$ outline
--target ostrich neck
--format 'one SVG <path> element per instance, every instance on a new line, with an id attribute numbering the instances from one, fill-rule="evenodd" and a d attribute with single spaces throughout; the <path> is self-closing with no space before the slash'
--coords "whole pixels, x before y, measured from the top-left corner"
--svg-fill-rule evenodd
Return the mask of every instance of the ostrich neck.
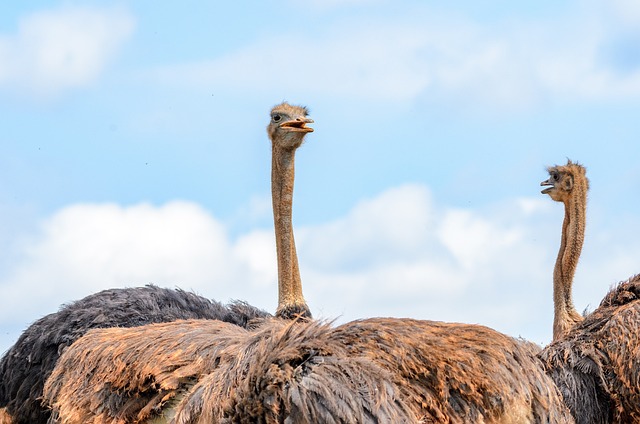
<path id="1" fill-rule="evenodd" d="M 562 228 L 562 238 L 554 270 L 554 324 L 553 339 L 556 340 L 564 335 L 577 323 L 583 319 L 574 307 L 572 297 L 572 284 L 584 241 L 586 202 L 586 190 L 582 190 L 577 185 L 574 189 L 575 195 L 565 202 L 565 215 Z"/>
<path id="2" fill-rule="evenodd" d="M 292 205 L 294 182 L 294 165 L 295 149 L 288 150 L 280 149 L 274 145 L 272 159 L 272 194 L 278 270 L 278 307 L 276 315 L 287 315 L 299 312 L 308 314 L 308 310 L 303 296 L 292 224 Z"/>

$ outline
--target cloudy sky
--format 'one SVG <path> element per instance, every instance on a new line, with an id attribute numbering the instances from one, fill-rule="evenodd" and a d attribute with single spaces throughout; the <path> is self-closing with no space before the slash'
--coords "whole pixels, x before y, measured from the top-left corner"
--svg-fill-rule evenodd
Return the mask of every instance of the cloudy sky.
<path id="1" fill-rule="evenodd" d="M 552 2 L 460 1 L 453 6 L 446 2 L 357 0 L 156 3 L 142 0 L 134 2 L 8 2 L 0 7 L 0 221 L 0 352 L 9 347 L 28 324 L 68 302 L 105 288 L 152 284 L 189 289 L 218 300 L 242 299 L 273 312 L 276 305 L 276 266 L 270 198 L 270 147 L 265 131 L 270 107 L 283 100 L 309 106 L 316 130 L 298 151 L 294 219 L 305 294 L 315 316 L 343 321 L 370 316 L 392 316 L 478 323 L 543 344 L 551 340 L 551 282 L 563 214 L 562 206 L 541 195 L 539 183 L 547 177 L 544 167 L 571 159 L 586 164 L 591 181 L 586 242 L 574 285 L 577 309 L 594 309 L 611 285 L 640 271 L 640 3 L 632 0 Z"/>

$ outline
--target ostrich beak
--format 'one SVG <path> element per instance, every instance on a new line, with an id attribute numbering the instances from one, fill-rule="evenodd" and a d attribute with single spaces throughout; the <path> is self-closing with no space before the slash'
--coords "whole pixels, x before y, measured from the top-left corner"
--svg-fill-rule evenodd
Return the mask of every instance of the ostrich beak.
<path id="1" fill-rule="evenodd" d="M 313 119 L 308 118 L 304 118 L 304 119 L 292 121 L 288 121 L 281 124 L 281 128 L 286 128 L 291 131 L 302 132 L 313 132 L 314 129 L 305 125 L 308 123 L 314 123 Z"/>
<path id="2" fill-rule="evenodd" d="M 554 187 L 554 185 L 552 181 L 551 183 L 551 178 L 548 179 L 540 183 L 540 186 L 552 186 L 546 188 L 541 191 L 542 194 L 548 194 Z"/>

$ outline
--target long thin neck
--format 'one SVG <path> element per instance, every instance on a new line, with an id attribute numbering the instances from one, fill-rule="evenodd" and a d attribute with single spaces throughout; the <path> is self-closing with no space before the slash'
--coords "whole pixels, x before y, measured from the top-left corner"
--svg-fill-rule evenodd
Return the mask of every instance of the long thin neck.
<path id="1" fill-rule="evenodd" d="M 287 150 L 279 149 L 274 143 L 272 154 L 272 194 L 278 270 L 278 307 L 276 313 L 279 317 L 292 319 L 298 316 L 312 317 L 304 299 L 293 232 L 292 219 L 292 205 L 294 182 L 294 167 L 295 149 Z"/>
<path id="2" fill-rule="evenodd" d="M 563 223 L 561 244 L 554 270 L 554 318 L 553 339 L 556 340 L 566 334 L 576 323 L 581 322 L 583 318 L 575 309 L 572 298 L 572 285 L 584 240 L 586 217 L 586 187 L 575 186 L 573 195 L 565 203 L 565 215 Z"/>

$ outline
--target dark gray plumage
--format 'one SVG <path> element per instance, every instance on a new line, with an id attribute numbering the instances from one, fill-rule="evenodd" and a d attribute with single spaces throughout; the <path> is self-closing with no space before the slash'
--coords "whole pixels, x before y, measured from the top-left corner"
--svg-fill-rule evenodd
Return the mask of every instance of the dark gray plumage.
<path id="1" fill-rule="evenodd" d="M 150 285 L 143 287 L 105 290 L 91 295 L 62 307 L 58 312 L 50 314 L 36 321 L 24 331 L 15 344 L 8 350 L 0 361 L 0 407 L 5 407 L 13 419 L 14 424 L 46 424 L 51 412 L 40 405 L 44 382 L 49 376 L 62 352 L 90 329 L 116 327 L 136 327 L 152 323 L 169 322 L 182 319 L 200 319 L 221 320 L 244 328 L 253 319 L 271 315 L 243 302 L 235 302 L 225 305 L 179 289 L 175 290 Z"/>

